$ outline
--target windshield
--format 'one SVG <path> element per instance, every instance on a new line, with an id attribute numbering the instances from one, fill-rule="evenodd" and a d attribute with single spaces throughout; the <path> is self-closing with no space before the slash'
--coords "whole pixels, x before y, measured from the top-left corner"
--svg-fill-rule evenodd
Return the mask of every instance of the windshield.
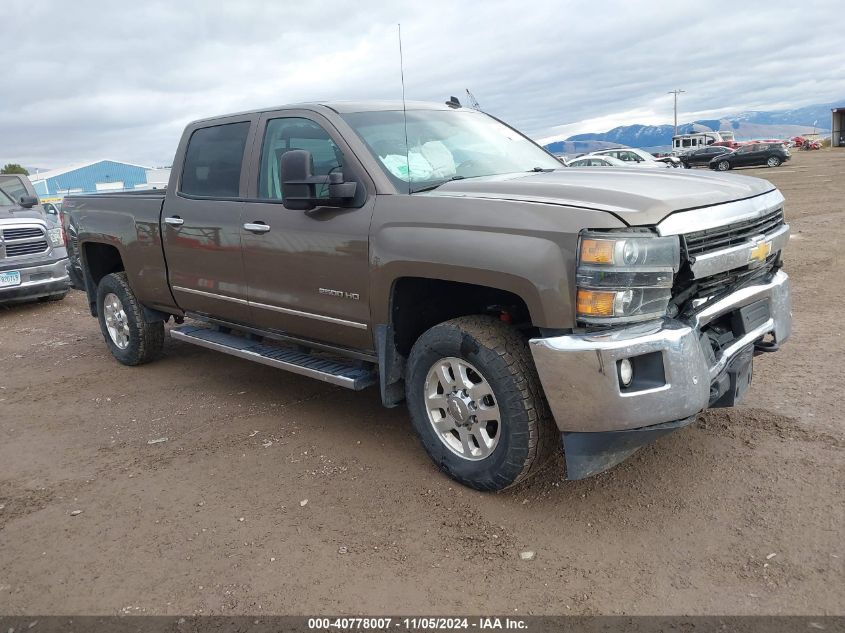
<path id="1" fill-rule="evenodd" d="M 0 204 L 7 204 L 7 199 L 13 204 L 17 204 L 21 196 L 29 195 L 19 176 L 3 175 L 0 178 Z"/>
<path id="2" fill-rule="evenodd" d="M 407 112 L 407 146 L 405 140 L 405 123 L 402 111 L 377 111 L 346 114 L 342 116 L 365 143 L 395 186 L 401 191 L 409 188 L 409 183 L 413 183 L 412 191 L 428 189 L 453 179 L 562 168 L 561 163 L 550 154 L 516 131 L 480 112 L 468 110 L 413 110 Z"/>
<path id="3" fill-rule="evenodd" d="M 0 206 L 12 204 L 15 204 L 15 202 L 3 189 L 1 184 L 0 187 Z"/>

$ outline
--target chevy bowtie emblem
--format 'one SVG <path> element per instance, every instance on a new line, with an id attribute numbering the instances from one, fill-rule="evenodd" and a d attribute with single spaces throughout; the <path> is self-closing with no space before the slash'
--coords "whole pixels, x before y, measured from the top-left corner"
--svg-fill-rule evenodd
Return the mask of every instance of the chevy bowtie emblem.
<path id="1" fill-rule="evenodd" d="M 765 241 L 759 243 L 752 248 L 749 255 L 749 262 L 764 262 L 771 253 L 772 243 L 771 241 Z"/>

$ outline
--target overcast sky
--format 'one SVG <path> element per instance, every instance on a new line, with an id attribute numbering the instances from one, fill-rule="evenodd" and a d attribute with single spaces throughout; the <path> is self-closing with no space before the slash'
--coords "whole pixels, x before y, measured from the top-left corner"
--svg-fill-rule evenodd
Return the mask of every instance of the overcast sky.
<path id="1" fill-rule="evenodd" d="M 375 1 L 219 1 L 115 2 L 3 0 L 0 10 L 6 28 L 0 99 L 0 164 L 14 162 L 46 169 L 103 157 L 149 165 L 169 165 L 183 125 L 196 118 L 299 101 L 329 99 L 400 98 L 397 22 L 402 24 L 407 99 L 442 100 L 456 94 L 464 104 L 468 87 L 485 109 L 543 141 L 585 131 L 603 131 L 622 124 L 672 122 L 671 88 L 686 89 L 680 100 L 681 121 L 749 109 L 778 109 L 845 99 L 842 0 L 803 2 L 773 0 L 716 2 L 651 1 L 547 2 L 540 0 L 423 2 Z"/>

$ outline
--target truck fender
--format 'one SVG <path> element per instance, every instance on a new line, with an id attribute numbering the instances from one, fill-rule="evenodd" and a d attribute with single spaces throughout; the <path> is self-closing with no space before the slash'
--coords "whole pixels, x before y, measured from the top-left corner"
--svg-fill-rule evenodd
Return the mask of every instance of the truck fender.
<path id="1" fill-rule="evenodd" d="M 535 326 L 552 328 L 573 327 L 574 278 L 577 235 L 561 234 L 546 236 L 467 230 L 454 227 L 423 226 L 417 227 L 389 226 L 382 228 L 372 246 L 372 281 L 371 292 L 374 323 L 389 323 L 391 296 L 395 281 L 404 277 L 428 278 L 472 284 L 507 291 L 519 297 L 525 302 Z"/>

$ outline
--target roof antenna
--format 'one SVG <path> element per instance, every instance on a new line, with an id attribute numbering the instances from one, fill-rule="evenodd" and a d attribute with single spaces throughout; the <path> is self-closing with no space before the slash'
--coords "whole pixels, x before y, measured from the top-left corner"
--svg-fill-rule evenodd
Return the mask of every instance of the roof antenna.
<path id="1" fill-rule="evenodd" d="M 404 123 L 404 131 L 406 147 L 406 165 L 408 176 L 408 193 L 410 196 L 412 192 L 411 185 L 411 179 L 408 136 L 407 129 L 407 117 L 405 95 L 404 70 L 402 45 L 401 30 L 401 23 L 398 23 L 398 30 L 399 49 L 400 59 L 400 72 L 402 91 L 403 119 Z"/>

